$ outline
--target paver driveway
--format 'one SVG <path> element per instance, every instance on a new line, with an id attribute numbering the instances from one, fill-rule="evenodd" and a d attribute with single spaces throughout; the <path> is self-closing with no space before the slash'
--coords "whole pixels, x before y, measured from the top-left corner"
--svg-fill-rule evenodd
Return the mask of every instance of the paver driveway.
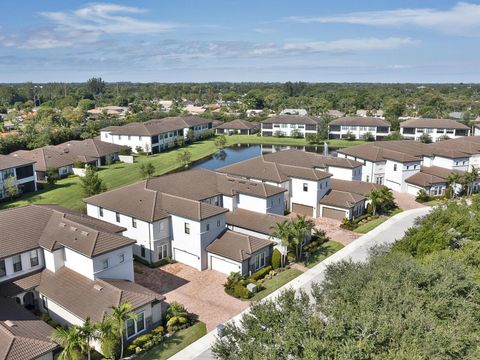
<path id="1" fill-rule="evenodd" d="M 405 211 L 408 210 L 414 209 L 421 208 L 425 207 L 425 205 L 419 203 L 415 200 L 415 196 L 409 194 L 396 192 L 397 191 L 392 191 L 396 203 L 397 203 L 398 207 Z"/>
<path id="2" fill-rule="evenodd" d="M 222 323 L 236 315 L 249 306 L 249 302 L 239 300 L 228 295 L 224 291 L 223 285 L 226 279 L 226 275 L 213 270 L 199 271 L 182 263 L 169 264 L 158 268 L 152 269 L 142 264 L 135 263 L 135 281 L 140 284 L 165 296 L 167 304 L 176 301 L 184 305 L 188 311 L 198 315 L 200 320 L 206 323 L 208 332 L 212 330 L 219 324 Z"/>
<path id="3" fill-rule="evenodd" d="M 315 221 L 316 227 L 325 231 L 327 236 L 332 240 L 340 243 L 345 246 L 357 239 L 361 235 L 351 231 L 347 230 L 340 227 L 341 221 L 333 219 L 327 218 L 321 217 L 323 218 L 318 218 L 314 219 Z"/>

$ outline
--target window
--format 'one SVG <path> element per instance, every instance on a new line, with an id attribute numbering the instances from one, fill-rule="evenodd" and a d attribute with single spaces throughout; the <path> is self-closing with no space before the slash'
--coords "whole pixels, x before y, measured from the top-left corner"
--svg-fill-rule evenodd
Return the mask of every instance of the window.
<path id="1" fill-rule="evenodd" d="M 137 315 L 136 324 L 136 328 L 137 333 L 143 331 L 145 328 L 145 319 L 144 312 L 142 312 Z"/>
<path id="2" fill-rule="evenodd" d="M 184 225 L 184 230 L 185 234 L 190 234 L 190 224 L 185 222 Z"/>
<path id="3" fill-rule="evenodd" d="M 145 257 L 146 256 L 145 247 L 144 245 L 141 245 L 141 257 Z"/>
<path id="4" fill-rule="evenodd" d="M 217 220 L 217 227 L 220 227 L 221 223 L 221 221 L 219 220 Z"/>
<path id="5" fill-rule="evenodd" d="M 22 268 L 21 255 L 16 255 L 12 257 L 13 265 L 14 272 L 18 272 L 22 270 Z"/>
<path id="6" fill-rule="evenodd" d="M 30 251 L 30 263 L 31 267 L 37 266 L 39 263 L 38 253 L 37 249 Z"/>
<path id="7" fill-rule="evenodd" d="M 120 215 L 117 211 L 116 213 L 116 222 L 119 223 L 120 223 Z"/>
<path id="8" fill-rule="evenodd" d="M 126 322 L 126 330 L 127 338 L 133 337 L 136 333 L 135 328 L 135 321 L 132 319 L 128 319 Z"/>
<path id="9" fill-rule="evenodd" d="M 123 253 L 121 254 L 119 254 L 119 263 L 123 263 L 125 260 L 125 254 Z"/>
<path id="10" fill-rule="evenodd" d="M 158 255 L 158 260 L 161 260 L 168 257 L 168 244 L 165 243 L 157 247 Z"/>
<path id="11" fill-rule="evenodd" d="M 109 265 L 109 263 L 108 259 L 104 259 L 103 261 L 102 259 L 102 268 L 103 270 L 108 269 Z"/>
<path id="12" fill-rule="evenodd" d="M 137 228 L 137 219 L 136 218 L 132 218 L 132 226 L 133 228 Z"/>
<path id="13" fill-rule="evenodd" d="M 206 231 L 208 232 L 210 230 L 210 226 L 208 222 L 206 225 Z"/>
<path id="14" fill-rule="evenodd" d="M 393 170 L 396 171 L 397 171 L 397 164 L 394 164 Z"/>
<path id="15" fill-rule="evenodd" d="M 6 275 L 6 271 L 5 260 L 0 260 L 0 277 L 5 277 Z"/>
<path id="16" fill-rule="evenodd" d="M 265 266 L 265 253 L 261 253 L 261 254 L 256 255 L 255 260 L 255 270 L 257 270 Z"/>
<path id="17" fill-rule="evenodd" d="M 308 192 L 308 183 L 303 183 L 303 190 L 304 192 Z"/>
<path id="18" fill-rule="evenodd" d="M 104 211 L 102 210 L 105 210 L 101 207 L 99 207 L 99 216 L 102 217 L 104 216 Z"/>

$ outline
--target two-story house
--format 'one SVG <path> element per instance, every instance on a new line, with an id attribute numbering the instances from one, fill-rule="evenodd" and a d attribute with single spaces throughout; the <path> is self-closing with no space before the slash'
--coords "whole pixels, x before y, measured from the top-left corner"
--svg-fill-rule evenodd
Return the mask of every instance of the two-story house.
<path id="1" fill-rule="evenodd" d="M 285 189 L 265 184 L 244 180 L 207 170 L 199 169 L 154 178 L 85 199 L 88 215 L 126 228 L 123 234 L 136 240 L 135 255 L 153 263 L 168 256 L 202 271 L 212 266 L 208 261 L 207 247 L 221 236 L 226 229 L 226 213 L 238 208 L 263 213 L 284 214 L 284 195 Z"/>
<path id="2" fill-rule="evenodd" d="M 316 134 L 320 127 L 320 119 L 312 116 L 290 115 L 278 115 L 269 118 L 261 122 L 261 136 L 298 136 L 305 137 L 309 134 Z"/>
<path id="3" fill-rule="evenodd" d="M 150 120 L 143 123 L 130 123 L 123 126 L 112 126 L 101 129 L 100 134 L 101 141 L 127 146 L 131 148 L 133 152 L 137 152 L 142 151 L 150 153 L 157 153 L 175 146 L 179 136 L 185 140 L 189 131 L 193 131 L 194 137 L 197 139 L 205 132 L 212 129 L 212 120 L 207 119 L 196 116 L 188 116 L 184 117 L 171 117 L 160 119 Z"/>
<path id="4" fill-rule="evenodd" d="M 426 134 L 431 138 L 432 142 L 435 142 L 440 140 L 451 139 L 470 135 L 470 128 L 466 125 L 457 121 L 449 119 L 438 119 L 417 118 L 404 121 L 400 123 L 400 134 L 406 139 L 420 140 L 422 136 Z"/>
<path id="5" fill-rule="evenodd" d="M 22 159 L 9 155 L 0 155 L 0 200 L 8 198 L 10 195 L 7 190 L 6 185 L 7 179 L 14 178 L 14 184 L 19 192 L 24 193 L 28 193 L 36 191 L 37 187 L 35 175 L 35 161 Z"/>
<path id="6" fill-rule="evenodd" d="M 29 310 L 38 310 L 46 313 L 54 320 L 63 325 L 81 325 L 88 317 L 97 322 L 101 322 L 113 306 L 118 306 L 123 302 L 132 303 L 132 310 L 139 316 L 135 325 L 127 324 L 127 339 L 137 336 L 160 322 L 164 308 L 162 296 L 134 283 L 133 258 L 133 240 L 120 234 L 126 229 L 60 207 L 47 205 L 30 205 L 0 211 L 0 222 L 2 229 L 0 252 L 0 298 L 11 298 Z"/>
<path id="7" fill-rule="evenodd" d="M 328 126 L 328 133 L 329 139 L 339 139 L 348 138 L 352 136 L 356 139 L 364 139 L 369 136 L 375 140 L 382 140 L 390 134 L 390 123 L 387 121 L 380 118 L 372 117 L 341 117 L 330 122 Z"/>

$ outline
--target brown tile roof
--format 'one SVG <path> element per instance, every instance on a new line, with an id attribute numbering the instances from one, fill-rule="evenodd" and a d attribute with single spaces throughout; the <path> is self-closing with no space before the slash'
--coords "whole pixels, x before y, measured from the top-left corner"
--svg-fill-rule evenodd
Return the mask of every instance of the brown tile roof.
<path id="1" fill-rule="evenodd" d="M 469 127 L 461 123 L 454 120 L 448 119 L 442 119 L 420 118 L 411 119 L 404 121 L 400 123 L 400 127 L 405 128 L 403 127 L 424 128 L 439 128 L 460 129 L 470 129 Z"/>
<path id="2" fill-rule="evenodd" d="M 42 246 L 51 249 L 60 246 L 68 247 L 87 256 L 96 256 L 102 253 L 133 244 L 133 240 L 108 231 L 123 229 L 118 227 L 114 227 L 99 220 L 93 219 L 86 216 L 72 214 L 72 212 L 62 212 L 60 208 L 51 208 L 39 205 L 30 205 L 21 207 L 12 208 L 0 211 L 0 224 L 2 224 L 2 235 L 0 239 L 0 258 L 6 257 L 38 248 Z"/>
<path id="3" fill-rule="evenodd" d="M 227 214 L 227 224 L 264 234 L 269 235 L 273 234 L 275 225 L 284 221 L 289 220 L 289 217 L 273 214 L 264 214 L 237 208 L 236 210 Z"/>
<path id="4" fill-rule="evenodd" d="M 252 122 L 245 120 L 239 119 L 228 122 L 225 122 L 220 125 L 216 126 L 216 128 L 221 129 L 226 129 L 245 130 L 254 129 L 259 128 L 260 124 L 257 122 Z"/>
<path id="5" fill-rule="evenodd" d="M 131 303 L 133 310 L 150 303 L 157 301 L 164 301 L 164 297 L 140 285 L 124 280 L 112 280 L 102 279 L 92 280 L 81 275 L 70 269 L 63 267 L 54 273 L 48 270 L 44 270 L 37 291 L 45 295 L 52 301 L 58 304 L 77 316 L 84 320 L 88 317 L 97 322 L 101 322 L 105 315 L 109 313 L 111 306 L 118 306 L 125 302 Z"/>
<path id="6" fill-rule="evenodd" d="M 12 153 L 12 155 L 22 159 L 30 160 L 37 163 L 35 167 L 37 171 L 45 171 L 49 168 L 58 168 L 71 165 L 75 162 L 76 158 L 73 154 L 66 153 L 59 149 L 54 146 L 47 146 L 31 150 L 20 150 Z"/>
<path id="7" fill-rule="evenodd" d="M 20 360 L 35 359 L 41 356 L 49 353 L 58 348 L 57 344 L 49 339 L 54 329 L 46 323 L 38 318 L 20 305 L 15 303 L 12 299 L 0 298 L 0 359 L 11 360 Z"/>
<path id="8" fill-rule="evenodd" d="M 355 193 L 335 190 L 331 190 L 320 200 L 320 204 L 325 205 L 329 205 L 345 209 L 349 209 L 353 207 L 358 203 L 367 199 L 363 196 Z"/>
<path id="9" fill-rule="evenodd" d="M 448 169 L 435 166 L 427 167 L 422 165 L 421 171 L 407 178 L 405 181 L 410 184 L 417 185 L 422 187 L 431 186 L 434 184 L 442 184 L 446 183 L 448 178 L 450 174 L 455 173 L 461 175 L 465 173 L 463 171 L 455 170 Z"/>
<path id="10" fill-rule="evenodd" d="M 422 166 L 421 169 L 422 172 L 440 177 L 447 179 L 450 174 L 455 173 L 461 175 L 465 173 L 464 171 L 448 169 L 436 166 L 429 166 L 431 167 Z"/>
<path id="11" fill-rule="evenodd" d="M 355 160 L 322 155 L 314 152 L 310 152 L 293 149 L 285 150 L 263 155 L 264 160 L 281 164 L 299 166 L 309 168 L 316 168 L 325 169 L 329 166 L 353 169 L 362 166 L 363 164 Z"/>
<path id="12" fill-rule="evenodd" d="M 332 175 L 326 172 L 316 169 L 315 166 L 325 165 L 326 161 L 321 161 L 322 156 L 295 150 L 287 151 L 264 155 L 240 162 L 218 169 L 219 172 L 250 178 L 276 182 L 278 183 L 287 181 L 291 177 L 311 180 L 315 181 L 331 177 Z M 353 161 L 338 161 L 328 159 L 328 162 L 338 164 L 344 166 L 349 166 L 358 162 Z"/>
<path id="13" fill-rule="evenodd" d="M 0 290 L 0 297 L 11 297 L 18 294 L 35 288 L 40 282 L 41 274 L 41 270 L 36 271 L 1 283 Z"/>
<path id="14" fill-rule="evenodd" d="M 6 169 L 20 167 L 28 165 L 35 163 L 35 161 L 33 160 L 28 160 L 13 156 L 14 155 L 1 155 L 0 153 L 0 170 L 4 170 Z"/>
<path id="15" fill-rule="evenodd" d="M 98 206 L 151 222 L 165 218 L 172 214 L 196 220 L 204 219 L 229 211 L 226 209 L 200 201 L 222 194 L 232 196 L 238 193 L 242 193 L 258 197 L 266 198 L 286 191 L 285 189 L 266 184 L 235 178 L 204 169 L 198 169 L 166 175 L 154 178 L 117 189 L 85 199 L 86 203 Z"/>
<path id="16" fill-rule="evenodd" d="M 301 124 L 318 125 L 320 120 L 319 118 L 316 118 L 312 116 L 306 116 L 308 115 L 303 116 L 299 115 L 276 115 L 265 120 L 261 123 L 266 123 L 271 124 L 269 123 L 297 124 Z"/>
<path id="17" fill-rule="evenodd" d="M 401 162 L 411 162 L 420 161 L 423 155 L 430 153 L 428 146 L 420 142 L 412 140 L 400 140 L 396 141 L 379 141 L 340 149 L 336 152 L 372 162 L 379 162 L 388 159 Z"/>
<path id="18" fill-rule="evenodd" d="M 384 127 L 389 127 L 392 125 L 387 121 L 382 119 L 371 117 L 344 117 L 333 120 L 328 125 L 336 125 L 359 126 L 363 126 Z"/>
<path id="19" fill-rule="evenodd" d="M 272 241 L 258 238 L 232 231 L 228 230 L 222 234 L 207 247 L 208 252 L 231 259 L 235 261 L 242 262 L 250 258 L 253 253 L 260 250 L 276 244 Z"/>
<path id="20" fill-rule="evenodd" d="M 336 179 L 332 178 L 331 181 L 331 186 L 332 190 L 336 190 L 344 192 L 351 192 L 360 195 L 366 196 L 371 190 L 375 189 L 379 189 L 384 186 L 372 183 L 360 181 L 352 181 Z"/>
<path id="21" fill-rule="evenodd" d="M 74 140 L 57 145 L 56 147 L 64 152 L 69 152 L 76 156 L 83 156 L 89 158 L 96 158 L 96 159 L 119 152 L 119 151 L 128 147 L 126 146 L 104 142 L 97 139 L 85 139 L 87 140 L 78 141 Z"/>
<path id="22" fill-rule="evenodd" d="M 150 120 L 143 123 L 132 123 L 119 127 L 110 127 L 102 129 L 102 131 L 111 131 L 111 135 L 121 135 L 144 136 L 152 136 L 167 132 L 173 131 L 200 125 L 211 123 L 211 120 L 195 116 L 187 116 L 185 117 L 166 117 L 168 118 Z"/>

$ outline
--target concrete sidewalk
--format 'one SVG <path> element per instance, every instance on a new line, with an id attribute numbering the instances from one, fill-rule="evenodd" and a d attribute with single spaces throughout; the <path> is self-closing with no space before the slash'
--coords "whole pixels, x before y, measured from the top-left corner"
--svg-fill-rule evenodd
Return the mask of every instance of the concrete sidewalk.
<path id="1" fill-rule="evenodd" d="M 311 288 L 311 284 L 323 281 L 325 275 L 325 271 L 328 265 L 350 259 L 354 261 L 367 261 L 369 254 L 369 250 L 376 245 L 390 244 L 404 235 L 405 231 L 413 225 L 416 217 L 425 215 L 431 210 L 430 206 L 402 212 L 394 216 L 371 231 L 332 255 L 308 271 L 299 276 L 281 288 L 266 297 L 262 301 L 274 298 L 282 291 L 288 288 L 292 288 L 297 290 L 302 289 L 308 292 Z M 215 359 L 209 349 L 216 339 L 216 331 L 212 331 L 206 335 L 170 358 L 172 360 L 202 359 Z M 228 321 L 239 321 L 243 315 L 250 310 L 246 309 Z"/>

